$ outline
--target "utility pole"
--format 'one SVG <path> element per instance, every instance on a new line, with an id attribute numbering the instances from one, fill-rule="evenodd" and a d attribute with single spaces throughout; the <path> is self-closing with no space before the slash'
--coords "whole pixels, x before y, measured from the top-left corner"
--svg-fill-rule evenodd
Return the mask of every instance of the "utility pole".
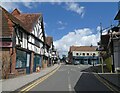
<path id="1" fill-rule="evenodd" d="M 102 54 L 100 53 L 100 57 L 101 61 L 100 59 L 101 63 L 101 67 L 102 73 L 104 73 L 103 66 L 104 65 L 103 62 Z M 100 23 L 100 40 L 103 39 L 102 38 L 102 23 Z M 101 49 L 102 49 L 102 47 L 101 40 L 100 43 L 100 45 Z M 101 52 L 103 51 L 101 50 Z"/>
<path id="2" fill-rule="evenodd" d="M 114 65 L 114 49 L 113 40 L 113 36 L 112 27 L 112 23 L 111 26 L 111 30 L 110 34 L 111 44 L 111 51 L 112 63 L 112 72 L 114 73 L 115 72 Z"/>

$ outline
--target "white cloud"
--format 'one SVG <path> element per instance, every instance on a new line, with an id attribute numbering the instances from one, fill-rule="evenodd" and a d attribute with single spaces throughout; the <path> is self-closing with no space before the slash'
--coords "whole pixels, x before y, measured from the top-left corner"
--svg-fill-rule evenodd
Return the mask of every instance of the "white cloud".
<path id="1" fill-rule="evenodd" d="M 62 21 L 58 21 L 58 24 L 63 24 L 63 22 Z"/>
<path id="2" fill-rule="evenodd" d="M 86 0 L 1 0 L 1 2 L 119 2 L 119 0 L 88 0 L 90 1 Z"/>
<path id="3" fill-rule="evenodd" d="M 40 5 L 40 2 L 39 2 L 35 3 L 37 2 L 22 2 L 23 6 L 24 6 L 30 9 L 33 8 L 37 7 L 37 4 L 39 3 Z"/>
<path id="4" fill-rule="evenodd" d="M 67 23 L 59 20 L 57 23 L 61 25 L 67 25 Z"/>
<path id="5" fill-rule="evenodd" d="M 102 35 L 104 35 L 108 33 L 108 29 L 110 28 L 106 29 L 105 30 L 102 26 Z M 97 28 L 97 32 L 98 30 L 100 33 L 101 27 L 99 25 Z"/>
<path id="6" fill-rule="evenodd" d="M 58 30 L 62 30 L 66 28 L 67 24 L 67 23 L 62 21 L 58 21 L 57 24 L 59 24 L 60 27 L 58 27 Z"/>
<path id="7" fill-rule="evenodd" d="M 1 6 L 7 10 L 8 11 L 12 11 L 16 8 L 20 8 L 20 7 L 17 3 L 7 2 L 0 2 L 0 6 Z"/>
<path id="8" fill-rule="evenodd" d="M 47 24 L 44 20 L 43 24 L 44 22 L 44 28 L 48 27 L 47 26 Z"/>
<path id="9" fill-rule="evenodd" d="M 67 10 L 72 11 L 78 14 L 82 17 L 84 17 L 85 11 L 85 7 L 79 5 L 78 3 L 70 2 L 71 3 L 66 3 L 67 6 L 66 7 Z"/>
<path id="10" fill-rule="evenodd" d="M 31 3 L 27 2 L 23 3 L 24 6 L 28 8 L 32 8 L 33 7 Z"/>
<path id="11" fill-rule="evenodd" d="M 21 5 L 21 4 L 27 8 L 35 8 L 36 6 L 36 2 L 0 2 L 0 6 L 1 6 L 6 9 L 6 10 L 11 12 L 12 11 L 16 8 L 18 8 L 20 11 Z"/>
<path id="12" fill-rule="evenodd" d="M 70 32 L 66 35 L 64 36 L 59 40 L 54 41 L 54 44 L 58 51 L 59 51 L 60 55 L 65 54 L 67 54 L 68 50 L 69 52 L 69 47 L 73 45 L 80 46 L 87 45 L 85 46 L 90 46 L 92 44 L 93 45 L 97 45 L 97 43 L 99 40 L 99 31 L 95 34 L 93 34 L 93 30 L 89 28 L 85 28 L 81 29 L 75 29 L 74 31 Z"/>

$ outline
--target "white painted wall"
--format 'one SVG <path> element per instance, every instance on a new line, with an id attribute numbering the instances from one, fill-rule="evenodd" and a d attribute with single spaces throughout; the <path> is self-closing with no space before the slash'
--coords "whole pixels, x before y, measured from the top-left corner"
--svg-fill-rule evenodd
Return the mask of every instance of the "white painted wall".
<path id="1" fill-rule="evenodd" d="M 73 51 L 73 54 L 72 52 L 73 56 L 85 56 L 83 54 L 84 52 L 86 57 L 87 55 L 88 57 L 87 53 L 89 53 L 89 56 L 94 56 L 93 55 L 94 52 L 96 57 L 97 55 L 98 57 L 98 52 L 96 51 Z M 78 53 L 78 55 L 75 54 Z M 80 54 L 81 54 L 82 55 L 80 55 Z"/>
<path id="2" fill-rule="evenodd" d="M 23 38 L 22 41 L 23 39 L 22 47 L 26 49 L 27 49 L 27 36 L 24 32 L 23 34 Z"/>
<path id="3" fill-rule="evenodd" d="M 120 70 L 120 40 L 114 40 L 114 58 L 115 68 L 116 72 L 118 70 Z"/>
<path id="4" fill-rule="evenodd" d="M 43 47 L 43 43 L 42 42 L 39 42 L 40 44 L 39 44 L 39 47 L 37 47 L 38 46 L 32 45 L 35 44 L 35 38 L 33 36 L 29 36 L 28 41 L 34 44 L 33 44 L 28 43 L 28 49 L 35 52 L 34 52 L 39 54 L 43 52 L 41 48 Z M 43 31 L 42 32 L 41 21 L 39 17 L 38 21 L 36 22 L 36 24 L 34 25 L 32 33 L 33 35 L 35 35 L 37 38 L 39 38 L 40 40 L 44 42 L 44 39 L 43 39 Z M 22 42 L 20 42 L 22 48 L 26 48 L 27 49 L 27 34 L 24 33 L 22 33 L 23 34 Z M 16 36 L 16 44 L 19 44 L 19 42 L 18 42 L 18 37 Z M 40 47 L 40 48 L 39 48 Z M 47 54 L 46 54 L 47 55 Z"/>

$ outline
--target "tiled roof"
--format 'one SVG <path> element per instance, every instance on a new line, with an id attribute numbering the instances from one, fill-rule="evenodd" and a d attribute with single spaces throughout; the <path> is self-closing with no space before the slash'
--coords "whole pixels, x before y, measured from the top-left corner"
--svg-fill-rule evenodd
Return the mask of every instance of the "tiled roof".
<path id="1" fill-rule="evenodd" d="M 0 12 L 3 12 L 1 13 L 2 15 L 2 19 L 0 19 L 0 23 L 1 22 L 0 24 L 1 24 L 3 25 L 1 25 L 0 26 L 3 26 L 2 27 L 2 35 L 0 36 L 11 36 L 14 29 L 14 27 L 13 29 L 14 23 L 18 24 L 24 29 L 26 29 L 22 22 L 12 15 L 7 11 L 3 8 L 1 6 L 0 8 Z"/>
<path id="2" fill-rule="evenodd" d="M 23 23 L 26 28 L 28 32 L 32 32 L 33 27 L 36 22 L 40 16 L 43 16 L 39 13 L 38 15 L 38 13 L 30 14 L 27 13 L 23 14 L 25 13 L 20 13 L 18 9 L 16 9 L 12 12 L 12 16 L 13 15 Z"/>
<path id="3" fill-rule="evenodd" d="M 120 9 L 114 19 L 115 20 L 120 20 Z"/>
<path id="4" fill-rule="evenodd" d="M 70 52 L 75 51 L 96 51 L 97 46 L 71 46 L 70 48 Z"/>
<path id="5" fill-rule="evenodd" d="M 53 42 L 53 37 L 48 36 L 48 37 L 45 38 L 46 42 L 50 47 Z"/>

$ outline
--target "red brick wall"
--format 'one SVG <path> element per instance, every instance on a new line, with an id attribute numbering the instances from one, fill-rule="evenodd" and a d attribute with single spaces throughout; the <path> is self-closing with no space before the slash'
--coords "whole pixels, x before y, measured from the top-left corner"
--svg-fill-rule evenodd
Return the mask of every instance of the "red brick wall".
<path id="1" fill-rule="evenodd" d="M 33 71 L 34 59 L 34 53 L 32 51 L 31 55 L 31 59 L 30 68 L 30 73 L 34 72 Z"/>
<path id="2" fill-rule="evenodd" d="M 11 55 L 12 59 L 11 62 L 12 60 L 11 72 L 15 74 L 17 73 L 15 68 L 16 66 L 16 50 L 17 49 L 13 48 L 14 49 L 10 48 L 10 53 L 12 56 Z"/>

